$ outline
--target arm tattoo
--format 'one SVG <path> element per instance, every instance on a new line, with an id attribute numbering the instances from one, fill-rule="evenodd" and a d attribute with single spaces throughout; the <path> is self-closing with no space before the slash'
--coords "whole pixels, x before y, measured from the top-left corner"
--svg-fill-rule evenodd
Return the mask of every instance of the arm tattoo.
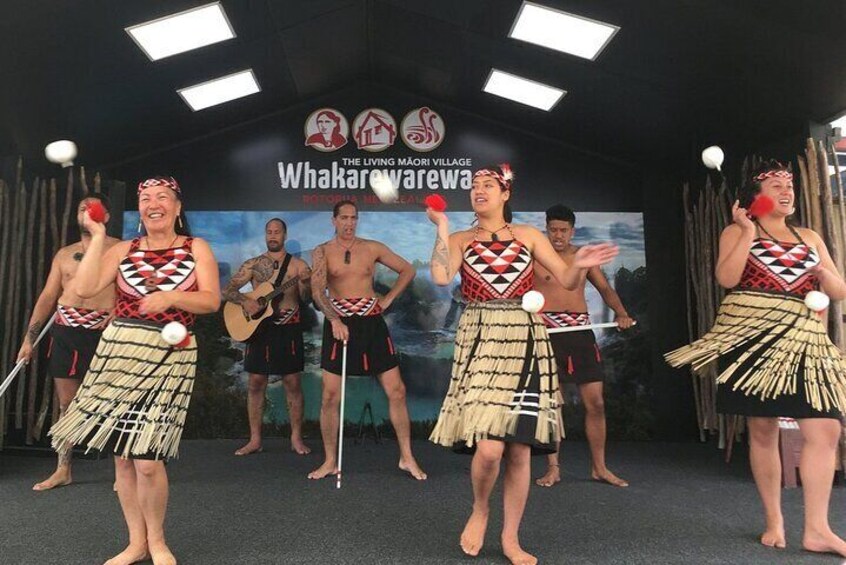
<path id="1" fill-rule="evenodd" d="M 311 278 L 312 297 L 326 318 L 331 321 L 340 318 L 332 305 L 326 293 L 327 283 L 327 261 L 323 244 L 314 250 L 313 257 L 314 268 Z"/>
<path id="2" fill-rule="evenodd" d="M 273 260 L 264 255 L 256 259 L 252 266 L 253 277 L 256 282 L 261 283 L 269 281 L 274 271 Z"/>
<path id="3" fill-rule="evenodd" d="M 40 332 L 43 325 L 41 322 L 34 322 L 28 329 L 27 333 L 27 337 L 31 345 L 34 346 Z"/>
<path id="4" fill-rule="evenodd" d="M 247 260 L 241 267 L 236 274 L 232 277 L 222 293 L 224 300 L 237 304 L 241 304 L 247 297 L 238 291 L 250 280 L 252 275 L 254 260 Z"/>
<path id="5" fill-rule="evenodd" d="M 298 285 L 300 300 L 304 302 L 309 302 L 311 295 L 311 284 L 310 279 L 312 275 L 311 269 L 305 264 L 300 274 L 297 275 L 301 277 L 300 278 Z M 305 279 L 301 278 L 305 275 Z"/>
<path id="6" fill-rule="evenodd" d="M 437 267 L 442 268 L 447 275 L 449 274 L 449 248 L 445 241 L 438 234 L 433 250 L 431 260 L 432 269 Z"/>

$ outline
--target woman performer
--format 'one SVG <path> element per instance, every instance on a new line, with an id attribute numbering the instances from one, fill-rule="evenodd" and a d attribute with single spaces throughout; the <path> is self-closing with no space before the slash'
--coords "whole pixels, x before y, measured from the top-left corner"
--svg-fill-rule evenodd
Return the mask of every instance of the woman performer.
<path id="1" fill-rule="evenodd" d="M 197 342 L 192 333 L 184 343 L 173 346 L 162 340 L 161 329 L 166 323 L 177 321 L 190 328 L 196 314 L 213 313 L 219 308 L 220 296 L 217 263 L 207 242 L 189 236 L 182 215 L 181 190 L 172 177 L 153 177 L 138 185 L 139 214 L 147 235 L 119 243 L 102 254 L 105 227 L 86 216 L 84 228 L 93 236 L 73 282 L 80 297 L 91 297 L 114 282 L 117 290 L 115 318 L 104 332 L 89 371 L 65 416 L 50 429 L 55 449 L 67 442 L 86 445 L 87 449 L 110 450 L 115 454 L 117 490 L 129 533 L 129 543 L 125 550 L 108 561 L 106 565 L 125 565 L 152 558 L 154 565 L 169 565 L 177 562 L 165 542 L 163 527 L 168 497 L 168 481 L 163 459 L 176 457 L 193 385 L 196 366 Z"/>
<path id="2" fill-rule="evenodd" d="M 530 455 L 554 452 L 563 430 L 559 414 L 559 393 L 552 349 L 542 319 L 521 309 L 519 298 L 533 287 L 533 258 L 553 273 L 565 287 L 575 290 L 582 270 L 611 261 L 618 249 L 609 244 L 583 246 L 576 254 L 571 268 L 565 265 L 541 231 L 526 225 L 511 225 L 512 214 L 508 202 L 512 193 L 512 174 L 507 164 L 476 170 L 473 179 L 470 202 L 479 222 L 475 228 L 450 234 L 446 214 L 427 209 L 428 218 L 438 227 L 431 263 L 431 276 L 436 285 L 448 285 L 460 269 L 463 296 L 469 303 L 459 320 L 451 383 L 431 438 L 432 442 L 474 454 L 471 469 L 474 499 L 473 510 L 459 541 L 465 554 L 477 556 L 483 545 L 489 512 L 489 498 L 498 475 L 502 458 L 506 460 L 504 483 L 504 519 L 501 537 L 503 553 L 514 564 L 535 564 L 537 559 L 522 549 L 517 535 L 530 488 Z"/>
<path id="3" fill-rule="evenodd" d="M 830 340 L 820 316 L 803 304 L 806 293 L 820 288 L 834 300 L 846 298 L 846 282 L 840 277 L 821 237 L 812 230 L 792 227 L 786 220 L 794 211 L 794 191 L 791 172 L 777 161 L 767 161 L 755 169 L 732 207 L 733 223 L 725 228 L 720 239 L 716 277 L 721 286 L 732 290 L 723 301 L 714 328 L 696 342 L 664 355 L 675 368 L 691 362 L 696 370 L 720 357 L 721 365 L 717 393 L 717 412 L 748 417 L 751 469 L 764 507 L 766 528 L 759 541 L 766 546 L 785 548 L 786 542 L 781 506 L 781 475 L 778 417 L 797 418 L 804 441 L 800 462 L 805 508 L 803 547 L 810 551 L 846 554 L 846 542 L 832 532 L 827 518 L 838 442 L 841 431 L 839 418 L 846 405 L 846 379 L 840 353 Z M 770 198 L 775 204 L 772 211 L 753 221 L 746 212 L 757 196 Z"/>

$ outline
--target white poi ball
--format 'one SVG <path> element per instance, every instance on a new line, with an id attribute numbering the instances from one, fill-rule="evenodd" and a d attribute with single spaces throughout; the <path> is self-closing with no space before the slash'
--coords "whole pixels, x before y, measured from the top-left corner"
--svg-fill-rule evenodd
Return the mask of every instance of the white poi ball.
<path id="1" fill-rule="evenodd" d="M 382 203 L 392 203 L 397 202 L 399 198 L 398 191 L 398 186 L 395 186 L 387 171 L 374 170 L 370 172 L 369 183 L 371 188 Z"/>
<path id="2" fill-rule="evenodd" d="M 720 171 L 724 160 L 724 151 L 717 145 L 708 147 L 702 151 L 701 158 L 703 163 L 706 167 Z"/>
<path id="3" fill-rule="evenodd" d="M 62 165 L 62 167 L 68 167 L 73 165 L 73 160 L 78 154 L 77 146 L 74 142 L 67 140 L 60 140 L 52 142 L 45 147 L 45 157 L 51 162 Z"/>
<path id="4" fill-rule="evenodd" d="M 527 312 L 534 313 L 541 311 L 545 303 L 545 299 L 542 293 L 532 290 L 524 294 L 522 298 L 522 309 Z"/>
<path id="5" fill-rule="evenodd" d="M 811 310 L 815 312 L 820 312 L 826 309 L 830 303 L 830 298 L 822 292 L 818 291 L 810 291 L 805 297 L 804 301 L 806 306 Z"/>
<path id="6" fill-rule="evenodd" d="M 177 345 L 182 343 L 188 335 L 186 327 L 180 322 L 173 321 L 167 324 L 162 328 L 161 333 L 162 339 L 167 343 L 171 345 Z"/>

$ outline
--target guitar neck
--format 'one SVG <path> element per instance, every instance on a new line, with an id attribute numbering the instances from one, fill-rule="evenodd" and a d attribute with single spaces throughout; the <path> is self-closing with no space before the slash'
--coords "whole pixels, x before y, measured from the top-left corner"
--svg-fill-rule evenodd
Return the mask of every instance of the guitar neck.
<path id="1" fill-rule="evenodd" d="M 298 282 L 298 277 L 293 277 L 263 297 L 268 301 L 272 300 L 293 286 Z"/>

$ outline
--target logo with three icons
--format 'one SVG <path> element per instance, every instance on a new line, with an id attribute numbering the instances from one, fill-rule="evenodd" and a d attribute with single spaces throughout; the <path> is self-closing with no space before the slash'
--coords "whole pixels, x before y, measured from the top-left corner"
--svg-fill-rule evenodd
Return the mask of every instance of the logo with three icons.
<path id="1" fill-rule="evenodd" d="M 428 152 L 438 147 L 444 140 L 446 128 L 442 117 L 432 109 L 424 106 L 409 111 L 404 117 L 398 129 L 395 119 L 389 112 L 380 108 L 369 108 L 360 112 L 352 122 L 352 135 L 358 149 L 370 152 L 380 152 L 394 145 L 399 134 L 406 146 L 417 152 Z M 344 115 L 334 108 L 321 108 L 311 113 L 307 119 L 304 127 L 305 145 L 322 152 L 333 152 L 346 145 L 350 135 L 350 126 Z"/>

